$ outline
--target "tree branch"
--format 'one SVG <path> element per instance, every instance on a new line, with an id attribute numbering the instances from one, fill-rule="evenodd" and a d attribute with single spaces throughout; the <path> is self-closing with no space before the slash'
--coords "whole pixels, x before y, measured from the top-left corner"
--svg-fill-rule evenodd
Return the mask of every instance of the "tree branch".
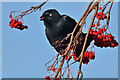
<path id="1" fill-rule="evenodd" d="M 98 6 L 96 6 L 95 8 L 95 12 L 93 17 L 89 28 L 86 36 L 85 39 L 84 43 L 81 54 L 79 57 L 81 56 L 80 61 L 79 68 L 77 76 L 77 79 L 75 80 L 78 80 L 79 76 L 79 73 L 83 73 L 81 71 L 82 60 L 83 58 L 83 54 L 86 44 L 87 40 L 90 30 L 91 29 L 96 15 L 98 10 Z M 81 80 L 83 75 L 82 74 L 80 79 Z M 98 5 L 99 3 L 100 2 L 96 2 L 97 4 Z"/>

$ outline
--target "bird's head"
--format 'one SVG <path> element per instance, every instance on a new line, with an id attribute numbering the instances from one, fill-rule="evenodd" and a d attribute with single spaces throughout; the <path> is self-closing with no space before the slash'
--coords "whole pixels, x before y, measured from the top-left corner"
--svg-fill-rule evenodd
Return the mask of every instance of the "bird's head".
<path id="1" fill-rule="evenodd" d="M 40 18 L 40 20 L 45 22 L 48 23 L 52 23 L 56 21 L 60 18 L 61 15 L 59 14 L 57 10 L 53 9 L 48 9 L 50 10 L 46 10 L 42 15 Z"/>

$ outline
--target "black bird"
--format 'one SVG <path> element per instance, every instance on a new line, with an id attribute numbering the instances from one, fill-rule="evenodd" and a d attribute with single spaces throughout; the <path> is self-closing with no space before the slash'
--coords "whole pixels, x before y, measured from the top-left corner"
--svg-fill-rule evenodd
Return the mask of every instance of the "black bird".
<path id="1" fill-rule="evenodd" d="M 68 34 L 70 34 L 73 30 L 76 25 L 77 24 L 75 20 L 70 17 L 66 15 L 60 15 L 57 10 L 53 9 L 48 9 L 50 10 L 46 10 L 40 18 L 44 23 L 45 27 L 46 27 L 45 29 L 46 35 L 50 43 L 56 50 L 57 52 L 61 52 L 59 51 L 66 49 L 67 45 L 65 45 L 57 47 L 54 45 L 52 45 L 52 44 L 58 40 L 65 38 L 67 35 Z M 85 38 L 86 34 L 84 33 L 82 33 L 82 37 L 84 38 L 81 39 L 81 43 L 77 44 L 75 52 L 75 55 L 78 57 L 80 54 L 81 53 Z M 88 38 L 87 43 L 85 48 L 85 52 L 87 48 L 90 44 L 90 43 L 93 39 L 92 40 L 92 36 L 91 34 Z M 62 42 L 62 44 L 68 44 L 70 41 L 70 36 L 68 39 Z M 76 34 L 80 27 L 80 25 L 76 30 L 75 34 Z"/>

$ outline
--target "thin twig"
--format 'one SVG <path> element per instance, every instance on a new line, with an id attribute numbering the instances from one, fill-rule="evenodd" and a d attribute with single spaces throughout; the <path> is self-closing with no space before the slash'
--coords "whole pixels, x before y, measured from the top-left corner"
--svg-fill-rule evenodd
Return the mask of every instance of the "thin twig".
<path id="1" fill-rule="evenodd" d="M 102 11 L 103 13 L 109 3 L 112 1 L 108 0 L 106 4 L 105 4 L 103 9 Z"/>
<path id="2" fill-rule="evenodd" d="M 22 14 L 19 15 L 21 19 L 22 17 L 38 10 L 38 9 L 41 9 L 41 8 L 47 2 L 49 1 L 47 0 L 38 6 L 35 7 L 31 7 L 30 9 L 24 12 L 22 12 Z M 30 11 L 30 12 L 29 11 Z M 29 12 L 29 13 L 28 13 Z"/>
<path id="3" fill-rule="evenodd" d="M 59 56 L 59 54 L 56 55 L 58 56 L 56 56 L 50 60 L 50 61 L 45 64 L 46 67 L 47 65 L 48 64 L 55 58 Z"/>
<path id="4" fill-rule="evenodd" d="M 67 47 L 64 54 L 66 56 L 69 50 L 72 43 L 74 34 L 79 24 L 84 17 L 87 12 L 89 8 L 92 4 L 94 0 L 92 0 L 91 4 L 88 6 L 88 8 L 80 19 L 76 25 L 72 33 L 71 34 L 70 42 Z M 57 78 L 59 71 L 61 68 L 63 66 L 64 58 L 63 58 L 59 67 L 60 69 L 58 69 L 58 71 L 56 75 L 55 74 L 55 78 Z"/>
<path id="5" fill-rule="evenodd" d="M 112 0 L 112 2 L 109 9 L 108 13 L 107 22 L 107 27 L 110 33 L 109 25 L 110 17 L 110 13 L 114 0 Z"/>
<path id="6" fill-rule="evenodd" d="M 80 60 L 79 68 L 77 76 L 77 79 L 75 80 L 78 80 L 79 76 L 79 73 L 83 73 L 81 72 L 81 68 L 82 62 L 83 54 L 86 44 L 87 40 L 90 30 L 92 27 L 96 14 L 97 14 L 98 6 L 96 6 L 95 8 L 95 12 L 92 19 L 91 23 L 86 36 L 85 39 L 84 43 L 81 54 L 79 57 L 81 57 Z M 82 74 L 80 79 L 81 80 L 83 75 Z M 99 3 L 100 2 L 96 2 L 97 4 L 98 5 Z"/>

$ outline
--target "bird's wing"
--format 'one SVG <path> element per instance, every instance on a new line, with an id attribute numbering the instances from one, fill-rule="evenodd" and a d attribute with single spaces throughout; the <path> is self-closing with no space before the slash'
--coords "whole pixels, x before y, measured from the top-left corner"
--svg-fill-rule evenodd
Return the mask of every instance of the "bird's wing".
<path id="1" fill-rule="evenodd" d="M 62 15 L 62 18 L 66 23 L 67 24 L 72 26 L 68 26 L 69 28 L 72 27 L 74 28 L 77 23 L 76 22 L 74 19 L 66 15 Z"/>
<path id="2" fill-rule="evenodd" d="M 75 20 L 70 17 L 66 15 L 63 15 L 63 18 L 66 23 L 67 24 L 71 26 L 66 26 L 66 29 L 69 30 L 70 28 L 71 31 L 69 32 L 72 32 L 77 23 Z M 78 57 L 80 54 L 81 53 L 84 42 L 86 34 L 87 33 L 82 33 L 82 37 L 84 38 L 81 39 L 81 43 L 77 44 L 75 52 L 76 56 Z M 85 50 L 85 52 L 87 48 L 90 44 L 92 40 L 93 40 L 92 35 L 89 35 L 86 45 Z M 80 26 L 78 26 L 74 34 L 74 38 L 75 36 L 79 30 L 80 28 Z"/>
<path id="3" fill-rule="evenodd" d="M 62 19 L 64 20 L 66 26 L 64 26 L 65 28 L 64 29 L 68 31 L 67 32 L 66 34 L 68 34 L 72 32 L 75 27 L 77 23 L 74 19 L 66 15 L 62 15 Z M 77 33 L 80 27 L 79 25 L 76 30 L 75 35 Z M 63 31 L 64 31 L 65 30 L 63 30 Z"/>

